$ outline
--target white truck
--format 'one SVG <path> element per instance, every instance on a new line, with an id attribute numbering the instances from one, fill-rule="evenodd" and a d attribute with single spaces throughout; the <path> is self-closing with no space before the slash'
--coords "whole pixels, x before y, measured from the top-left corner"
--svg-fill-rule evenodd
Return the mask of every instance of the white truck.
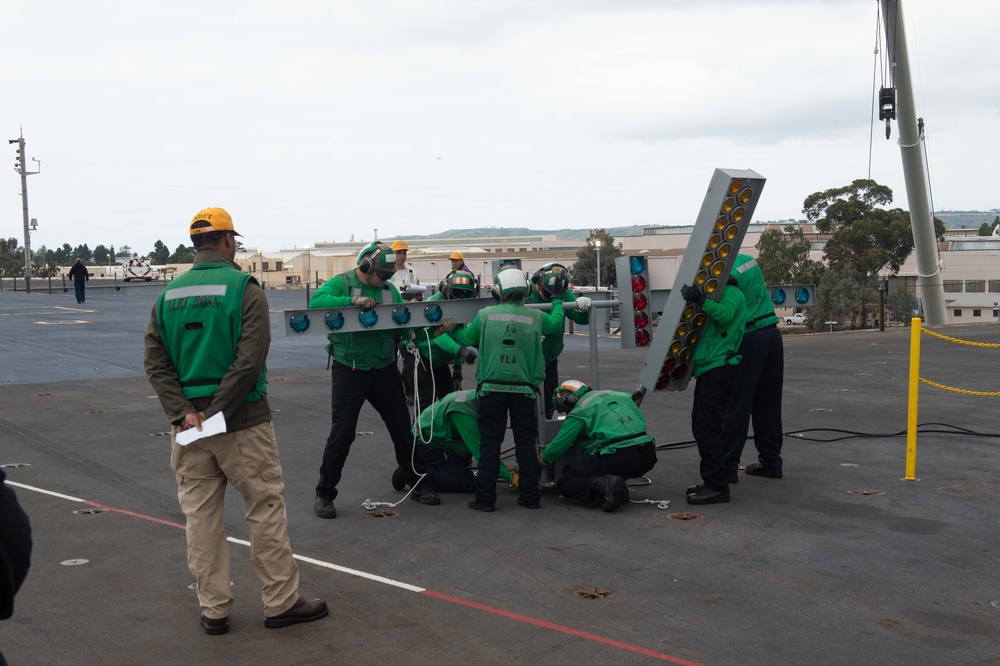
<path id="1" fill-rule="evenodd" d="M 149 282 L 153 280 L 153 269 L 146 257 L 140 257 L 135 255 L 122 263 L 123 280 L 126 282 L 133 281 L 142 281 Z"/>
<path id="2" fill-rule="evenodd" d="M 806 319 L 806 315 L 802 313 L 795 313 L 795 314 L 788 316 L 783 317 L 784 323 L 788 325 L 801 324 L 805 324 Z"/>

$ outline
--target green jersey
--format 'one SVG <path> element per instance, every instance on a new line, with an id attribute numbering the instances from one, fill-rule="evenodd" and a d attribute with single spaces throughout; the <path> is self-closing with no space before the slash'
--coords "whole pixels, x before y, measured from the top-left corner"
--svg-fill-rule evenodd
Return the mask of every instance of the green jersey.
<path id="1" fill-rule="evenodd" d="M 174 366 L 185 397 L 189 399 L 212 396 L 237 357 L 237 346 L 241 338 L 243 316 L 242 305 L 244 292 L 252 277 L 223 263 L 202 262 L 194 264 L 190 270 L 168 284 L 158 299 L 156 319 L 161 339 Z M 246 397 L 245 401 L 256 401 L 266 395 L 266 365 L 260 369 L 254 388 Z"/>
<path id="2" fill-rule="evenodd" d="M 732 270 L 738 281 L 738 288 L 744 296 L 746 303 L 746 315 L 745 332 L 752 332 L 771 325 L 777 324 L 778 320 L 761 271 L 756 261 L 750 256 L 743 254 L 738 254 Z"/>
<path id="3" fill-rule="evenodd" d="M 646 433 L 646 422 L 640 410 L 628 393 L 608 390 L 587 392 L 568 414 L 557 436 L 546 446 L 541 455 L 543 462 L 551 463 L 559 459 L 573 446 L 580 448 L 588 455 L 606 455 L 627 447 L 644 445 L 656 441 Z"/>
<path id="4" fill-rule="evenodd" d="M 468 326 L 453 333 L 454 338 L 462 345 L 479 347 L 479 354 L 476 370 L 476 379 L 480 394 L 492 392 L 511 392 L 534 396 L 537 388 L 544 378 L 545 365 L 542 353 L 541 336 L 555 333 L 561 330 L 563 323 L 562 300 L 554 300 L 549 313 L 527 307 L 522 303 L 516 301 L 483 308 Z"/>
<path id="5" fill-rule="evenodd" d="M 381 369 L 396 362 L 396 346 L 392 331 L 387 329 L 349 333 L 329 334 L 327 350 L 338 363 L 359 370 Z M 351 299 L 355 296 L 365 296 L 374 299 L 377 304 L 402 303 L 402 298 L 397 288 L 389 281 L 381 287 L 368 286 L 358 278 L 356 270 L 351 269 L 328 280 L 311 296 L 309 308 L 352 308 Z"/>
<path id="6" fill-rule="evenodd" d="M 441 450 L 446 453 L 461 457 L 473 456 L 478 462 L 480 455 L 480 437 L 478 427 L 478 398 L 475 390 L 452 392 L 423 410 L 413 428 L 413 433 L 428 447 Z M 498 477 L 505 481 L 510 481 L 511 473 L 502 465 Z"/>
<path id="7" fill-rule="evenodd" d="M 694 376 L 698 377 L 709 370 L 726 364 L 735 365 L 743 359 L 738 353 L 744 332 L 746 305 L 743 295 L 738 288 L 726 285 L 722 295 L 718 302 L 708 298 L 701 307 L 709 317 L 709 321 L 703 330 L 701 340 L 694 353 Z"/>
<path id="8" fill-rule="evenodd" d="M 558 358 L 564 348 L 564 326 L 558 332 L 544 335 L 542 342 L 543 359 L 547 365 Z M 589 324 L 589 310 L 584 310 L 573 309 L 564 311 L 564 316 L 574 322 L 583 325 Z M 539 295 L 535 287 L 525 299 L 524 303 L 543 303 L 550 302 Z M 568 288 L 561 300 L 565 303 L 576 302 L 576 296 Z"/>

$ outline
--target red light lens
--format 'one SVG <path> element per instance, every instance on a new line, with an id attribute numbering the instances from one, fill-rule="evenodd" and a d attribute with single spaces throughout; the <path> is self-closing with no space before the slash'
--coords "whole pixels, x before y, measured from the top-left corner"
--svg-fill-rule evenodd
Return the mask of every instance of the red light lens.
<path id="1" fill-rule="evenodd" d="M 649 323 L 649 319 L 647 314 L 643 311 L 639 311 L 634 313 L 634 319 L 636 328 L 644 328 L 648 327 Z"/>
<path id="2" fill-rule="evenodd" d="M 646 281 L 644 277 L 639 275 L 632 277 L 631 283 L 633 292 L 641 292 L 645 291 L 646 287 Z"/>
<path id="3" fill-rule="evenodd" d="M 646 310 L 648 305 L 648 300 L 646 296 L 642 293 L 635 293 L 633 296 L 633 305 L 634 309 L 638 311 L 642 310 Z"/>
<path id="4" fill-rule="evenodd" d="M 648 331 L 644 329 L 636 330 L 635 337 L 637 346 L 643 347 L 649 345 L 651 337 Z"/>

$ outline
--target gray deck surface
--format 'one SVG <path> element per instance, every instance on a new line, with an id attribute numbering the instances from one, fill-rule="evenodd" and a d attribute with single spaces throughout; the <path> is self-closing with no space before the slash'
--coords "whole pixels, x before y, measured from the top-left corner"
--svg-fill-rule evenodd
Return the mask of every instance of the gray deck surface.
<path id="1" fill-rule="evenodd" d="M 270 292 L 274 337 L 268 363 L 293 548 L 301 560 L 302 593 L 328 599 L 332 613 L 325 620 L 278 630 L 265 630 L 256 578 L 245 545 L 232 544 L 234 606 L 229 634 L 212 638 L 201 631 L 169 455 L 168 423 L 142 372 L 142 337 L 156 292 L 133 287 L 124 292 L 90 290 L 83 306 L 69 294 L 0 292 L 0 459 L 9 477 L 33 522 L 33 564 L 11 619 L 0 623 L 0 646 L 11 664 L 652 664 L 1000 664 L 1000 450 L 1000 438 L 925 432 L 918 441 L 917 481 L 903 481 L 906 437 L 876 437 L 906 429 L 910 329 L 785 336 L 784 479 L 741 477 L 729 504 L 688 508 L 683 489 L 698 482 L 698 453 L 691 447 L 661 450 L 648 487 L 634 489 L 632 499 L 670 500 L 669 510 L 634 503 L 613 514 L 567 502 L 548 491 L 538 512 L 516 506 L 516 491 L 501 488 L 495 514 L 469 511 L 466 496 L 444 495 L 440 507 L 404 501 L 394 517 L 366 517 L 363 500 L 396 501 L 403 496 L 390 485 L 392 446 L 374 410 L 365 406 L 337 500 L 338 519 L 321 521 L 311 513 L 319 463 L 329 424 L 330 389 L 322 337 L 282 338 L 278 311 L 303 305 L 304 292 Z M 973 391 L 1000 391 L 1000 349 L 951 343 L 923 335 L 922 377 Z M 919 421 L 1000 434 L 1000 398 L 962 395 L 923 385 Z M 647 395 L 642 409 L 659 445 L 689 441 L 692 391 Z M 644 351 L 620 349 L 617 339 L 600 339 L 601 388 L 633 390 Z M 588 339 L 570 335 L 560 365 L 561 376 L 590 379 Z M 963 340 L 1000 344 L 1000 324 L 984 324 L 936 329 Z M 230 490 L 225 524 L 232 538 L 248 539 L 239 495 Z M 837 429 L 874 435 L 821 442 L 794 435 L 808 429 Z M 581 599 L 572 592 L 592 587 L 612 592 L 604 599 Z M 833 440 L 845 433 L 805 432 L 806 437 Z M 702 518 L 678 521 L 669 516 L 691 511 Z M 80 514 L 90 502 L 111 510 Z M 754 462 L 752 441 L 742 462 Z M 372 579 L 327 564 L 388 579 Z"/>

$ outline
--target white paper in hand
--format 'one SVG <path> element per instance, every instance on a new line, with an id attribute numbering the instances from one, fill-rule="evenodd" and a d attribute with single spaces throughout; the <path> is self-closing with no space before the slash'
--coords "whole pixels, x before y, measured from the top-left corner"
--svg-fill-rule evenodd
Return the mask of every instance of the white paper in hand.
<path id="1" fill-rule="evenodd" d="M 226 423 L 222 412 L 219 412 L 202 422 L 202 430 L 192 428 L 178 433 L 176 437 L 176 441 L 178 445 L 185 446 L 202 438 L 220 434 L 226 432 Z"/>

